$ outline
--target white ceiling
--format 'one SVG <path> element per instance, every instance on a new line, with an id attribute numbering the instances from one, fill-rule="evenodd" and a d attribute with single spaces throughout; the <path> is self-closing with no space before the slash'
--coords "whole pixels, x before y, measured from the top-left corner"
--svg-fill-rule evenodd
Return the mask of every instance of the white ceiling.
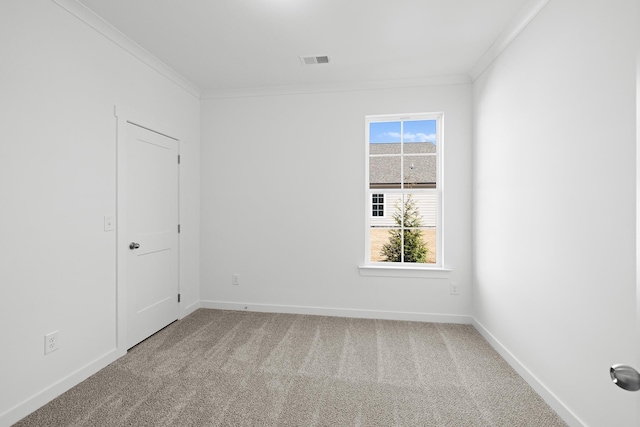
<path id="1" fill-rule="evenodd" d="M 225 90 L 318 84 L 344 84 L 388 80 L 468 75 L 484 54 L 526 4 L 527 0 L 182 0 L 78 0 L 138 44 L 202 90 Z M 307 66 L 301 64 L 299 55 L 330 55 L 331 64 Z"/>

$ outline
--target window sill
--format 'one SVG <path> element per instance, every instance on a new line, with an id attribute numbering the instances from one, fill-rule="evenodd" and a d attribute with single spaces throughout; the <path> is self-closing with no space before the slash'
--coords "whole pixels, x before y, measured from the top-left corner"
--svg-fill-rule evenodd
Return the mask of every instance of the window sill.
<path id="1" fill-rule="evenodd" d="M 447 268 L 437 267 L 412 266 L 390 265 L 383 265 L 374 264 L 370 265 L 363 265 L 359 266 L 360 276 L 385 277 L 416 278 L 448 278 L 452 270 Z"/>

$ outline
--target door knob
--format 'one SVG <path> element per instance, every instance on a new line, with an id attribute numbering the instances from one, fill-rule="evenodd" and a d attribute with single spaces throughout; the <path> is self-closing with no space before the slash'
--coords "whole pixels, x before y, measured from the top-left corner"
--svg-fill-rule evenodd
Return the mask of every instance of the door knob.
<path id="1" fill-rule="evenodd" d="M 623 389 L 629 391 L 636 391 L 640 390 L 640 374 L 632 367 L 618 364 L 611 367 L 610 370 L 610 375 L 613 383 L 617 385 Z"/>
<path id="2" fill-rule="evenodd" d="M 133 250 L 138 249 L 140 246 L 140 244 L 135 242 L 131 242 L 129 246 L 130 249 Z"/>

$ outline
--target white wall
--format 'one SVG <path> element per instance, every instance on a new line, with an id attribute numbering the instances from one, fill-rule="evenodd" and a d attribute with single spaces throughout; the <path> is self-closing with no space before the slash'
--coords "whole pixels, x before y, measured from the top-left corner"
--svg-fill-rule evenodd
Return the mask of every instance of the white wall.
<path id="1" fill-rule="evenodd" d="M 202 100 L 202 214 L 201 293 L 203 307 L 235 308 L 360 316 L 468 321 L 471 308 L 470 289 L 471 87 L 467 84 L 335 92 L 240 97 Z M 446 265 L 453 269 L 448 278 L 430 279 L 375 277 L 361 277 L 358 268 L 364 261 L 365 193 L 364 187 L 365 149 L 365 114 L 438 112 L 445 113 L 445 225 Z M 449 281 L 459 282 L 460 296 L 450 296 Z M 231 275 L 240 274 L 240 286 L 231 286 Z"/>
<path id="2" fill-rule="evenodd" d="M 574 0 L 552 0 L 494 64 L 474 83 L 474 171 L 473 182 L 474 316 L 480 328 L 531 378 L 548 389 L 539 391 L 553 402 L 562 415 L 575 425 L 602 426 L 638 426 L 635 408 L 639 398 L 612 385 L 607 369 L 614 363 L 634 363 L 634 343 L 638 336 L 635 326 L 635 24 L 635 2 L 631 0 L 592 1 Z"/>
<path id="3" fill-rule="evenodd" d="M 0 127 L 2 131 L 0 181 L 0 337 L 0 425 L 9 425 L 113 358 L 116 352 L 116 232 L 103 232 L 103 216 L 116 214 L 116 127 L 114 105 L 142 112 L 176 130 L 182 139 L 181 210 L 183 229 L 182 238 L 181 283 L 184 309 L 199 301 L 199 100 L 49 0 L 4 0 L 0 8 Z M 44 334 L 57 330 L 60 334 L 60 349 L 44 357 Z"/>
<path id="4" fill-rule="evenodd" d="M 213 99 L 199 100 L 49 0 L 5 0 L 0 8 L 0 120 L 4 140 L 0 147 L 0 228 L 0 337 L 0 426 L 15 421 L 116 356 L 115 232 L 103 232 L 103 216 L 116 213 L 116 154 L 114 105 L 142 112 L 178 132 L 184 141 L 181 183 L 181 286 L 183 314 L 200 304 L 205 306 L 401 318 L 465 320 L 472 312 L 480 329 L 528 376 L 547 388 L 538 390 L 568 419 L 588 425 L 636 425 L 635 396 L 611 385 L 607 372 L 610 364 L 635 360 L 632 346 L 619 344 L 637 332 L 634 328 L 635 274 L 635 16 L 633 0 L 591 1 L 553 0 L 473 86 L 466 84 Z M 364 115 L 411 112 L 445 111 L 446 263 L 453 271 L 443 278 L 362 277 L 357 270 L 364 258 Z M 44 357 L 43 334 L 59 329 L 62 349 Z M 460 296 L 449 295 L 449 282 L 459 282 Z M 240 274 L 240 286 L 231 286 L 232 273 Z M 474 160 L 472 162 L 472 104 L 474 117 Z M 202 124 L 202 155 L 200 160 L 200 120 Z"/>

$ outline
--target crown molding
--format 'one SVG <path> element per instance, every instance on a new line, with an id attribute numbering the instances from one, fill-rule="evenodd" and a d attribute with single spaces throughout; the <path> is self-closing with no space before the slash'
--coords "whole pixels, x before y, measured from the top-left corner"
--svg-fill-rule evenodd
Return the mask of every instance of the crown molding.
<path id="1" fill-rule="evenodd" d="M 123 49 L 162 75 L 194 96 L 199 99 L 202 93 L 201 89 L 154 56 L 114 27 L 91 10 L 76 0 L 51 0 L 56 4 Z"/>
<path id="2" fill-rule="evenodd" d="M 469 74 L 472 81 L 476 80 L 502 53 L 529 24 L 548 3 L 551 0 L 530 0 L 518 13 L 505 29 L 498 37 L 472 69 Z"/>
<path id="3" fill-rule="evenodd" d="M 50 0 L 126 51 L 162 75 L 194 96 L 199 99 L 211 99 L 302 94 L 400 88 L 446 85 L 467 84 L 474 81 L 493 63 L 549 2 L 551 0 L 530 0 L 520 11 L 470 71 L 468 76 L 463 75 L 362 82 L 318 84 L 230 89 L 212 90 L 202 90 L 129 38 L 77 0 Z"/>
<path id="4" fill-rule="evenodd" d="M 265 87 L 231 89 L 213 90 L 206 90 L 202 92 L 201 99 L 213 99 L 270 96 L 306 94 L 334 92 L 364 91 L 368 90 L 435 86 L 469 84 L 472 83 L 468 75 L 454 75 L 452 76 L 447 76 L 407 79 L 382 80 L 378 81 L 367 81 L 343 83 L 335 83 L 300 85 Z"/>

